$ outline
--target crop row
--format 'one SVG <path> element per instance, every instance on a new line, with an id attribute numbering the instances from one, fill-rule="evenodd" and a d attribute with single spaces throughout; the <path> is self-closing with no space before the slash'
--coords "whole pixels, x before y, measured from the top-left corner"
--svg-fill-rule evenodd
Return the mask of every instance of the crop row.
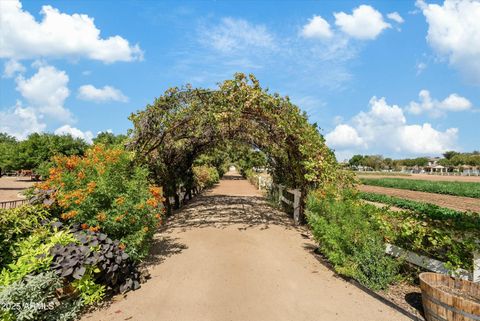
<path id="1" fill-rule="evenodd" d="M 381 194 L 366 192 L 360 192 L 360 198 L 369 201 L 381 203 L 420 213 L 431 219 L 440 220 L 452 220 L 464 229 L 477 229 L 480 224 L 480 213 L 467 212 L 463 212 L 438 206 L 434 204 L 414 201 L 391 196 Z"/>
<path id="2" fill-rule="evenodd" d="M 480 183 L 472 182 L 463 182 L 441 181 L 432 181 L 418 180 L 395 178 L 360 178 L 360 180 L 363 184 L 384 187 L 388 187 L 409 190 L 445 194 L 477 198 L 480 198 Z"/>

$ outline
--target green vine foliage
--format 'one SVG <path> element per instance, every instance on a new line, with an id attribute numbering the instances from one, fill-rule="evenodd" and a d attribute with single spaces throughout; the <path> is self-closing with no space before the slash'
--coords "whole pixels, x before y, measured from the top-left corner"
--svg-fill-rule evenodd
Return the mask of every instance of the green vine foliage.
<path id="1" fill-rule="evenodd" d="M 320 187 L 326 183 L 336 181 L 338 173 L 334 153 L 325 145 L 325 141 L 315 124 L 310 124 L 306 115 L 286 97 L 282 97 L 277 94 L 270 94 L 268 90 L 262 89 L 258 81 L 253 75 L 248 76 L 238 73 L 233 79 L 224 81 L 215 90 L 199 89 L 188 86 L 181 88 L 171 88 L 144 109 L 130 116 L 134 126 L 129 145 L 136 153 L 137 160 L 148 165 L 158 185 L 162 185 L 167 196 L 175 196 L 179 187 L 190 188 L 193 180 L 192 166 L 197 158 L 201 155 L 230 142 L 240 143 L 262 151 L 267 156 L 268 164 L 271 169 L 274 182 L 305 190 L 314 187 Z"/>

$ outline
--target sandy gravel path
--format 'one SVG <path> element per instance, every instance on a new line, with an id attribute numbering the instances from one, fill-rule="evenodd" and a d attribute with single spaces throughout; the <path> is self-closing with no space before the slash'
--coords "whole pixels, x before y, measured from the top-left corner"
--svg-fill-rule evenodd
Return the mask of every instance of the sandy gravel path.
<path id="1" fill-rule="evenodd" d="M 82 320 L 197 321 L 293 321 L 309 320 L 384 321 L 408 320 L 406 317 L 343 280 L 334 276 L 332 272 L 319 263 L 311 253 L 314 243 L 304 235 L 302 230 L 292 226 L 290 218 L 281 212 L 272 209 L 254 187 L 237 175 L 229 174 L 217 187 L 194 200 L 173 217 L 156 237 L 150 268 L 152 278 L 138 290 L 113 303 L 107 308 L 85 316 Z"/>
<path id="2" fill-rule="evenodd" d="M 28 178 L 22 178 L 18 179 L 17 177 L 10 177 L 4 176 L 0 178 L 0 201 L 8 201 L 21 199 L 25 198 L 20 193 L 27 188 L 31 187 L 35 183 Z"/>
<path id="3" fill-rule="evenodd" d="M 467 211 L 480 212 L 480 199 L 448 195 L 415 191 L 383 187 L 364 185 L 359 185 L 358 187 L 360 191 L 376 193 L 418 201 L 426 202 L 461 211 Z"/>

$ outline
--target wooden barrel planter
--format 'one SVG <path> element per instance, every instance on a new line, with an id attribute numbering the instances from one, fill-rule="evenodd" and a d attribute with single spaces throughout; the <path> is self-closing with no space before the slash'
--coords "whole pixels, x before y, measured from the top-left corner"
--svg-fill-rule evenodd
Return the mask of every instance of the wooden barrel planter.
<path id="1" fill-rule="evenodd" d="M 425 315 L 427 321 L 480 321 L 480 284 L 476 284 L 472 282 L 451 277 L 447 275 L 427 272 L 419 274 L 422 299 Z"/>

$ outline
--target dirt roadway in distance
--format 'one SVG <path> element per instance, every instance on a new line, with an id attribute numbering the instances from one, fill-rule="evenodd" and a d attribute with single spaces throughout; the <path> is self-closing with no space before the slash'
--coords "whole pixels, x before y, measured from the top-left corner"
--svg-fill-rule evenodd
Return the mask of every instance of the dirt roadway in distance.
<path id="1" fill-rule="evenodd" d="M 460 211 L 467 211 L 480 212 L 480 199 L 467 197 L 463 197 L 450 195 L 431 193 L 384 187 L 365 185 L 359 185 L 358 189 L 363 192 L 370 192 L 417 201 L 430 203 Z"/>
<path id="2" fill-rule="evenodd" d="M 10 177 L 4 176 L 0 178 L 0 202 L 5 201 L 17 200 L 26 198 L 19 194 L 27 188 L 31 187 L 35 183 L 28 178 L 23 178 L 17 179 L 17 177 Z"/>
<path id="3" fill-rule="evenodd" d="M 410 320 L 403 315 L 363 292 L 354 286 L 335 276 L 310 253 L 315 243 L 301 235 L 303 231 L 292 226 L 287 215 L 271 208 L 254 187 L 237 175 L 231 173 L 214 189 L 196 198 L 168 221 L 165 227 L 156 237 L 149 268 L 152 277 L 141 288 L 114 302 L 108 307 L 84 316 L 83 321 L 129 320 L 134 321 L 291 321 L 391 321 Z"/>

